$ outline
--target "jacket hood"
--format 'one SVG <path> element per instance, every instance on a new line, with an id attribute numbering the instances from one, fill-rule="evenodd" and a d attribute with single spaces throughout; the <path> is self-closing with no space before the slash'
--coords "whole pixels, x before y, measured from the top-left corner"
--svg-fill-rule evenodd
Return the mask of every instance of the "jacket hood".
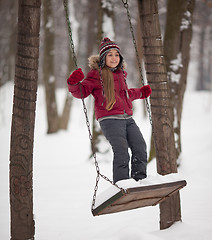
<path id="1" fill-rule="evenodd" d="M 94 55 L 88 58 L 88 66 L 93 70 L 98 70 L 99 68 L 100 59 L 99 55 Z M 126 62 L 123 60 L 122 66 L 123 64 L 123 69 L 127 68 L 126 67 Z"/>

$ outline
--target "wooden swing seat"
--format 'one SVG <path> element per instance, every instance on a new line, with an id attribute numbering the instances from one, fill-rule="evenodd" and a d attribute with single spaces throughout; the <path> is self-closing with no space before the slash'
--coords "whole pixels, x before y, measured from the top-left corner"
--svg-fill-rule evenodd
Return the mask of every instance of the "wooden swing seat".
<path id="1" fill-rule="evenodd" d="M 124 190 L 121 190 L 100 205 L 94 209 L 92 211 L 93 216 L 97 216 L 107 214 L 119 212 L 148 206 L 154 206 L 160 203 L 165 200 L 165 199 L 178 191 L 182 188 L 187 184 L 185 180 L 181 180 L 181 181 L 172 182 L 153 185 L 145 186 L 138 187 L 128 188 Z"/>

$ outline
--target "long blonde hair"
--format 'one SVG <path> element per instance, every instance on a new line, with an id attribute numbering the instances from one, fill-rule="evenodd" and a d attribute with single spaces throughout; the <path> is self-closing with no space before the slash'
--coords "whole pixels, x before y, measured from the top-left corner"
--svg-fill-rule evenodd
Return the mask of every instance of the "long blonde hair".
<path id="1" fill-rule="evenodd" d="M 112 109 L 116 101 L 115 97 L 114 80 L 113 74 L 111 70 L 106 66 L 105 65 L 102 69 L 101 74 L 103 82 L 104 93 L 106 98 L 106 108 L 109 112 Z"/>

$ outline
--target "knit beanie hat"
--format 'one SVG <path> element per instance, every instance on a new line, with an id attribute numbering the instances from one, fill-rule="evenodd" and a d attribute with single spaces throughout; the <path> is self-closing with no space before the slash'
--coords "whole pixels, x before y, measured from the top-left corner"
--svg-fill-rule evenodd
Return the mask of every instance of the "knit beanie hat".
<path id="1" fill-rule="evenodd" d="M 104 67 L 105 65 L 105 58 L 108 52 L 112 49 L 113 49 L 117 50 L 120 56 L 120 62 L 118 66 L 119 67 L 121 67 L 122 66 L 123 58 L 120 51 L 120 47 L 114 42 L 109 39 L 110 38 L 105 37 L 101 42 L 100 46 L 99 47 L 100 65 L 99 63 L 100 67 Z"/>

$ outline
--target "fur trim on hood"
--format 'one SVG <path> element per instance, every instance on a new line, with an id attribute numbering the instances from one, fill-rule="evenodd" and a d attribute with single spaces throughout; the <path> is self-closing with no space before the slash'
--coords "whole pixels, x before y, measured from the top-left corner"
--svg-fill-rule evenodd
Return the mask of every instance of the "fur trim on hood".
<path id="1" fill-rule="evenodd" d="M 88 65 L 91 69 L 96 70 L 100 69 L 99 68 L 100 59 L 99 55 L 94 55 L 88 58 Z M 123 60 L 122 66 L 123 64 L 123 69 L 127 68 L 125 67 L 127 66 L 125 61 Z"/>

